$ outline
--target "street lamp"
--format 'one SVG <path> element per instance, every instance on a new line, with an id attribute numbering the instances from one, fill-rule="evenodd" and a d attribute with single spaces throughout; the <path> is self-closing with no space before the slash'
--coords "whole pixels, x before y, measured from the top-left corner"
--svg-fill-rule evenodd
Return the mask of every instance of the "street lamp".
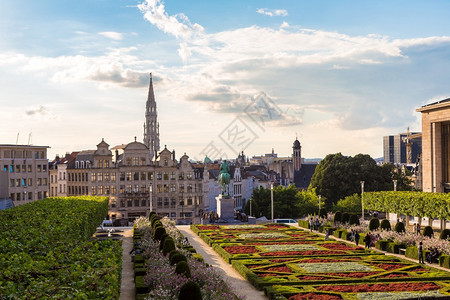
<path id="1" fill-rule="evenodd" d="M 365 183 L 364 181 L 360 181 L 361 187 L 361 200 L 362 204 L 361 202 L 362 206 L 362 218 L 364 221 L 364 204 L 363 200 L 364 192 L 364 183 Z"/>
<path id="2" fill-rule="evenodd" d="M 321 195 L 318 195 L 319 201 L 319 213 L 320 215 L 321 205 Z"/>
<path id="3" fill-rule="evenodd" d="M 397 190 L 397 180 L 394 179 L 393 181 L 394 185 L 394 192 L 398 191 Z"/>
<path id="4" fill-rule="evenodd" d="M 152 199 L 152 189 L 153 191 L 152 186 L 150 183 L 149 188 L 149 192 L 150 196 L 149 194 L 150 200 L 150 212 L 154 211 L 153 210 Z"/>
<path id="5" fill-rule="evenodd" d="M 252 198 L 250 198 L 249 202 L 250 200 L 250 216 L 252 216 Z"/>
<path id="6" fill-rule="evenodd" d="M 270 185 L 271 193 L 271 221 L 273 224 L 274 220 L 274 214 L 273 199 L 273 182 L 271 182 L 271 187 Z"/>

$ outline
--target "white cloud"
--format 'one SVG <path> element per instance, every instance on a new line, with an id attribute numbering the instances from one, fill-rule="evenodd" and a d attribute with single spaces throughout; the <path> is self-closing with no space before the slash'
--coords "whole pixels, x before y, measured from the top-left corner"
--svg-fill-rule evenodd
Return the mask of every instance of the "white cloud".
<path id="1" fill-rule="evenodd" d="M 99 35 L 106 37 L 113 40 L 122 40 L 123 38 L 123 34 L 118 32 L 98 32 Z"/>
<path id="2" fill-rule="evenodd" d="M 274 9 L 262 8 L 258 8 L 256 12 L 260 14 L 266 15 L 271 17 L 276 16 L 287 16 L 288 14 L 287 10 L 283 9 Z"/>

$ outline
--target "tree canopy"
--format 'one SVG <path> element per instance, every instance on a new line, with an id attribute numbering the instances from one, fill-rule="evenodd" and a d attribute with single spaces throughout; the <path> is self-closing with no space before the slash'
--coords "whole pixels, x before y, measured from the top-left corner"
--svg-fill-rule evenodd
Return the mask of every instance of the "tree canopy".
<path id="1" fill-rule="evenodd" d="M 329 209 L 339 200 L 351 195 L 361 193 L 361 181 L 364 181 L 364 191 L 370 191 L 393 190 L 393 179 L 397 179 L 397 190 L 405 190 L 410 189 L 410 180 L 399 170 L 393 164 L 385 164 L 379 167 L 375 162 L 368 154 L 359 154 L 353 157 L 349 156 L 345 156 L 340 153 L 327 155 L 319 164 L 316 168 L 314 175 L 312 177 L 309 189 L 316 189 L 316 193 L 323 196 L 327 199 L 326 205 Z"/>

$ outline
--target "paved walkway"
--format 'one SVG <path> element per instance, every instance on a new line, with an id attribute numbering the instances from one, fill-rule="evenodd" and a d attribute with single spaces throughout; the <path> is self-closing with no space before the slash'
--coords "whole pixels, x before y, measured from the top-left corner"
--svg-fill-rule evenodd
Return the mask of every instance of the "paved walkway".
<path id="1" fill-rule="evenodd" d="M 131 261 L 131 256 L 129 253 L 133 246 L 133 238 L 132 240 L 133 232 L 133 228 L 120 228 L 120 230 L 123 230 L 122 236 L 121 241 L 122 239 L 122 247 L 123 251 L 122 256 L 122 268 L 121 285 L 120 296 L 119 300 L 135 300 L 135 294 L 134 271 L 133 264 Z"/>
<path id="2" fill-rule="evenodd" d="M 263 291 L 259 291 L 244 278 L 229 264 L 198 236 L 191 230 L 189 225 L 179 225 L 177 227 L 184 236 L 188 238 L 189 242 L 204 259 L 204 261 L 216 269 L 216 270 L 230 286 L 237 295 L 242 296 L 249 300 L 265 300 L 269 299 L 265 296 Z"/>

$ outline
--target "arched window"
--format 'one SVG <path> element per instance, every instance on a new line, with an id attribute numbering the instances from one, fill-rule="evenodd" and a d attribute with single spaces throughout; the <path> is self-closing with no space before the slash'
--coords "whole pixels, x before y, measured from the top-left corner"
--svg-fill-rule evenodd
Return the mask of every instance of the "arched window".
<path id="1" fill-rule="evenodd" d="M 79 161 L 76 161 L 75 164 L 75 168 L 79 168 Z"/>

